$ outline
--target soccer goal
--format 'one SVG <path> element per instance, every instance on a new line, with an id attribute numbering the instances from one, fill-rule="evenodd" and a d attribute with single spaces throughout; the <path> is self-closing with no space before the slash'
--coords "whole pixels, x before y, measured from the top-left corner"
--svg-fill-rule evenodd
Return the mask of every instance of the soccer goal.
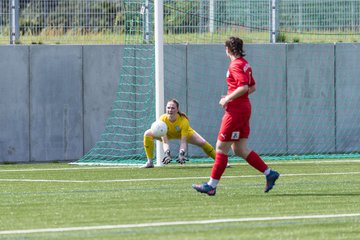
<path id="1" fill-rule="evenodd" d="M 254 149 L 266 159 L 286 159 L 360 157 L 360 130 L 357 126 L 360 121 L 360 114 L 357 106 L 360 101 L 360 82 L 354 69 L 349 75 L 342 75 L 343 66 L 337 65 L 336 58 L 346 59 L 346 51 L 359 51 L 357 46 L 340 45 L 335 48 L 334 44 L 306 45 L 284 44 L 263 44 L 269 41 L 271 1 L 229 1 L 207 0 L 171 1 L 132 0 L 124 2 L 126 24 L 124 32 L 126 40 L 123 59 L 123 63 L 115 100 L 103 132 L 93 148 L 80 159 L 75 164 L 144 164 L 146 159 L 143 147 L 143 134 L 163 111 L 167 100 L 174 98 L 180 102 L 180 109 L 189 116 L 191 126 L 214 147 L 223 112 L 218 103 L 220 97 L 226 93 L 227 86 L 225 80 L 226 72 L 229 62 L 224 53 L 224 41 L 231 36 L 239 36 L 245 41 L 246 58 L 252 66 L 258 90 L 251 97 L 253 108 L 249 146 Z M 188 155 L 193 162 L 213 162 L 198 147 L 189 145 Z M 156 16 L 160 6 L 163 15 L 160 42 L 156 26 Z M 173 153 L 178 153 L 178 141 L 172 141 L 171 148 Z M 239 161 L 242 159 L 234 157 L 229 161 Z M 353 57 L 354 62 L 359 60 L 356 53 Z M 157 147 L 157 156 L 162 152 L 161 148 Z M 351 61 L 347 67 L 352 70 Z"/>

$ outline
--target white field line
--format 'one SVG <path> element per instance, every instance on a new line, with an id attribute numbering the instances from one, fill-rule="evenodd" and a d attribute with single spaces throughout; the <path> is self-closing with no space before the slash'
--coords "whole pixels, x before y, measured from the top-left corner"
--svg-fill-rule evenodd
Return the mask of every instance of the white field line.
<path id="1" fill-rule="evenodd" d="M 238 222 L 245 222 L 268 221 L 291 220 L 316 219 L 341 218 L 354 217 L 360 217 L 360 213 L 353 213 L 351 214 L 339 214 L 317 215 L 289 216 L 269 217 L 245 218 L 216 219 L 208 220 L 181 221 L 171 222 L 144 223 L 138 224 L 129 224 L 109 225 L 89 226 L 77 227 L 55 228 L 35 229 L 13 230 L 6 230 L 0 231 L 0 235 L 11 234 L 22 234 L 39 233 L 56 232 L 79 231 L 97 230 L 114 229 L 142 228 L 151 227 L 173 226 L 184 225 L 191 225 L 198 224 L 196 225 L 209 224 L 223 223 Z"/>
<path id="2" fill-rule="evenodd" d="M 63 171 L 84 170 L 90 170 L 88 169 L 95 170 L 99 169 L 128 168 L 136 168 L 140 165 L 107 165 L 105 166 L 95 165 L 88 167 L 79 167 L 57 168 L 43 168 L 21 169 L 0 169 L 0 172 L 22 172 L 45 171 Z M 308 163 L 315 164 L 329 164 L 354 163 L 360 163 L 360 159 L 353 159 L 351 160 L 305 160 L 301 161 L 293 160 L 285 161 L 287 160 L 275 161 L 267 161 L 269 165 L 273 165 L 304 164 Z M 212 166 L 212 163 L 204 164 L 192 164 L 190 163 L 182 167 L 206 166 Z M 230 162 L 231 165 L 249 165 L 245 162 L 234 163 Z M 21 164 L 15 166 L 20 168 Z"/>
<path id="3" fill-rule="evenodd" d="M 131 179 L 123 179 L 101 180 L 67 180 L 45 179 L 0 179 L 0 182 L 46 182 L 69 183 L 98 183 L 121 182 L 128 182 L 151 181 L 170 181 L 185 180 L 208 179 L 208 176 L 204 177 L 187 177 L 165 178 L 153 178 Z M 336 173 L 312 173 L 290 174 L 281 174 L 280 177 L 307 176 L 318 176 L 341 175 L 355 175 L 360 174 L 360 172 L 338 172 Z M 259 174 L 257 175 L 253 175 L 231 176 L 222 176 L 223 179 L 229 178 L 227 179 L 234 178 L 248 178 L 263 177 L 263 175 Z"/>

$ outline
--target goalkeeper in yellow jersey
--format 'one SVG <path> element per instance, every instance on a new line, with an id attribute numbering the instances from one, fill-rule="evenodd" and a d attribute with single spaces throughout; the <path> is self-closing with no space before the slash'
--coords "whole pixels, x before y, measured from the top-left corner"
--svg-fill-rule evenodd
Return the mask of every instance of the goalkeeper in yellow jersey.
<path id="1" fill-rule="evenodd" d="M 169 164 L 172 160 L 170 152 L 169 140 L 178 139 L 180 140 L 180 147 L 178 155 L 176 159 L 178 163 L 183 164 L 189 159 L 186 158 L 187 144 L 189 143 L 201 147 L 206 154 L 210 157 L 214 159 L 216 153 L 213 147 L 199 134 L 191 128 L 188 117 L 183 113 L 179 110 L 179 104 L 177 100 L 173 99 L 168 101 L 166 107 L 166 114 L 164 114 L 158 119 L 166 123 L 168 129 L 167 133 L 164 137 L 158 138 L 154 137 L 152 133 L 151 129 L 146 130 L 144 134 L 144 146 L 147 158 L 147 163 L 141 167 L 146 168 L 153 168 L 154 166 L 153 162 L 154 154 L 154 139 L 159 140 L 163 142 L 164 157 L 162 161 L 165 164 Z"/>

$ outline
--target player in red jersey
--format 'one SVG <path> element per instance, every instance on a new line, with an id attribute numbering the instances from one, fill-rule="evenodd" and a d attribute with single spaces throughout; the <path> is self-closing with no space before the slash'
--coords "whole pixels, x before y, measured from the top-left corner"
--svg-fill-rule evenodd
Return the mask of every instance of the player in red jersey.
<path id="1" fill-rule="evenodd" d="M 230 37 L 225 43 L 226 55 L 230 58 L 231 62 L 227 71 L 226 80 L 228 87 L 227 95 L 221 98 L 219 103 L 225 110 L 218 136 L 216 147 L 216 158 L 212 170 L 210 179 L 207 184 L 199 185 L 194 184 L 192 187 L 199 192 L 212 196 L 216 194 L 216 188 L 219 181 L 226 168 L 228 161 L 228 153 L 231 147 L 235 154 L 243 158 L 253 167 L 264 174 L 266 177 L 266 184 L 264 192 L 270 191 L 279 177 L 279 173 L 270 169 L 258 155 L 257 153 L 247 147 L 247 141 L 250 131 L 251 104 L 248 96 L 256 90 L 255 83 L 250 65 L 244 57 L 243 42 L 240 38 L 234 37 Z"/>

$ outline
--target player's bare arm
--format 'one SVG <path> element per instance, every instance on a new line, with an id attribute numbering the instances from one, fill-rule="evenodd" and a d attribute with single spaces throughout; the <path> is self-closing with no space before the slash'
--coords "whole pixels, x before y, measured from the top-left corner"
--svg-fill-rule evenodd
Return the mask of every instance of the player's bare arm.
<path id="1" fill-rule="evenodd" d="M 232 100 L 237 98 L 241 96 L 250 90 L 248 85 L 244 85 L 239 87 L 234 91 L 231 93 L 220 99 L 219 104 L 223 107 L 229 102 Z"/>
<path id="2" fill-rule="evenodd" d="M 186 153 L 187 147 L 187 136 L 181 136 L 180 143 L 180 149 L 178 150 L 184 150 Z"/>
<path id="3" fill-rule="evenodd" d="M 163 147 L 164 152 L 165 152 L 170 149 L 168 137 L 167 139 L 167 136 L 163 136 L 165 137 L 162 137 Z"/>

